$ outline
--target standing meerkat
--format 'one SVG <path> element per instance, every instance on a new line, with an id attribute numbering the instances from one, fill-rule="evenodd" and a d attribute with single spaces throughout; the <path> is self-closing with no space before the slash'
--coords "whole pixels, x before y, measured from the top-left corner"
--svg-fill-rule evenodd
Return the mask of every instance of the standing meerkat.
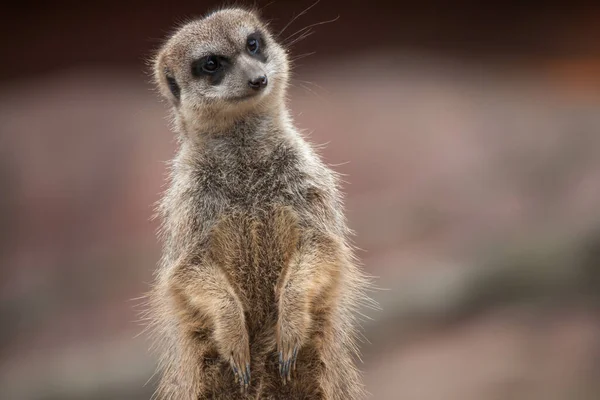
<path id="1" fill-rule="evenodd" d="M 319 158 L 293 125 L 286 106 L 289 65 L 287 54 L 255 12 L 235 8 L 221 10 L 182 26 L 161 48 L 154 62 L 154 77 L 160 91 L 171 106 L 179 147 L 171 167 L 169 185 L 157 210 L 163 221 L 160 235 L 165 246 L 150 299 L 151 324 L 160 354 L 159 368 L 161 376 L 156 395 L 158 399 L 358 399 L 364 397 L 361 375 L 355 365 L 357 350 L 357 309 L 365 297 L 366 280 L 353 257 L 336 176 Z"/>

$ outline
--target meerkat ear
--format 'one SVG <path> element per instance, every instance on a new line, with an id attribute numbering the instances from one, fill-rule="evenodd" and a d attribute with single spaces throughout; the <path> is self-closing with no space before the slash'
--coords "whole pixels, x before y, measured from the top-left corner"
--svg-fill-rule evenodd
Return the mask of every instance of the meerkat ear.
<path id="1" fill-rule="evenodd" d="M 164 51 L 162 50 L 158 52 L 152 61 L 153 73 L 153 77 L 155 85 L 160 88 L 164 78 L 163 77 L 164 73 L 163 72 L 165 68 L 164 63 Z"/>
<path id="2" fill-rule="evenodd" d="M 180 99 L 181 90 L 176 80 L 172 75 L 166 68 L 164 72 L 167 84 L 171 93 L 175 98 L 178 102 Z"/>
<path id="3" fill-rule="evenodd" d="M 154 63 L 154 77 L 155 83 L 164 97 L 171 98 L 170 94 L 174 99 L 174 103 L 178 103 L 180 99 L 181 89 L 174 75 L 165 64 L 165 58 L 164 51 L 160 51 L 156 57 Z"/>

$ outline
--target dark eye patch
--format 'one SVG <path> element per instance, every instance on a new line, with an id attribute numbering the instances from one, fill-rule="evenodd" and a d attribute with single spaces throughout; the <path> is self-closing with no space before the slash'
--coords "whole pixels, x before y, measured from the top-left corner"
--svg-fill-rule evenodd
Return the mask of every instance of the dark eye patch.
<path id="1" fill-rule="evenodd" d="M 209 55 L 193 61 L 191 65 L 191 71 L 193 76 L 197 78 L 207 78 L 212 85 L 218 85 L 223 79 L 230 64 L 229 60 L 225 57 L 216 55 Z"/>
<path id="2" fill-rule="evenodd" d="M 264 52 L 266 45 L 264 37 L 260 32 L 256 31 L 248 36 L 246 40 L 246 49 L 248 54 L 262 62 L 266 62 L 267 58 Z"/>
<path id="3" fill-rule="evenodd" d="M 175 78 L 174 77 L 167 74 L 166 77 L 167 83 L 170 90 L 174 97 L 178 100 L 180 99 L 180 95 L 181 91 L 179 86 Z"/>

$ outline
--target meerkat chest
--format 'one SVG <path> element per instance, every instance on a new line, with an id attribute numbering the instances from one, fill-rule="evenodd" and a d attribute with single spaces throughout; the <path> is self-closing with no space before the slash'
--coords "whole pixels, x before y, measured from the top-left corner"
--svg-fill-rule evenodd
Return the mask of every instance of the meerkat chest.
<path id="1" fill-rule="evenodd" d="M 222 152 L 205 158 L 187 183 L 194 186 L 191 191 L 193 195 L 189 197 L 197 213 L 192 220 L 199 226 L 190 230 L 206 234 L 206 240 L 199 240 L 198 243 L 206 243 L 210 248 L 213 243 L 228 245 L 213 251 L 223 261 L 218 263 L 228 274 L 244 300 L 257 305 L 264 304 L 264 310 L 272 301 L 273 291 L 280 273 L 297 241 L 298 227 L 306 221 L 306 205 L 310 200 L 311 186 L 310 175 L 303 171 L 294 152 L 284 148 L 278 148 L 266 155 Z"/>
<path id="2" fill-rule="evenodd" d="M 201 172 L 202 189 L 214 196 L 221 198 L 227 205 L 249 208 L 275 203 L 280 204 L 294 204 L 299 200 L 298 196 L 303 190 L 307 183 L 307 174 L 300 170 L 296 154 L 290 149 L 279 147 L 267 154 L 246 150 L 216 155 L 210 158 Z"/>
<path id="3" fill-rule="evenodd" d="M 275 288 L 284 266 L 288 264 L 291 257 L 298 245 L 301 221 L 296 212 L 291 207 L 272 204 L 251 212 L 237 209 L 231 209 L 224 213 L 216 223 L 207 242 L 209 256 L 225 271 L 243 303 L 254 306 L 253 322 L 265 322 L 269 314 L 275 312 L 274 304 Z"/>

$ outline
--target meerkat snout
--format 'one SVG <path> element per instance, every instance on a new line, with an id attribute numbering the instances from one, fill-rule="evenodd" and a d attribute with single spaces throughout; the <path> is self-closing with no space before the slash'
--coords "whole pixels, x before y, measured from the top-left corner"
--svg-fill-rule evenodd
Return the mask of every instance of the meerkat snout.
<path id="1" fill-rule="evenodd" d="M 268 79 L 266 75 L 262 75 L 258 77 L 250 80 L 249 80 L 248 84 L 252 89 L 257 90 L 262 89 L 266 87 L 268 83 Z"/>

